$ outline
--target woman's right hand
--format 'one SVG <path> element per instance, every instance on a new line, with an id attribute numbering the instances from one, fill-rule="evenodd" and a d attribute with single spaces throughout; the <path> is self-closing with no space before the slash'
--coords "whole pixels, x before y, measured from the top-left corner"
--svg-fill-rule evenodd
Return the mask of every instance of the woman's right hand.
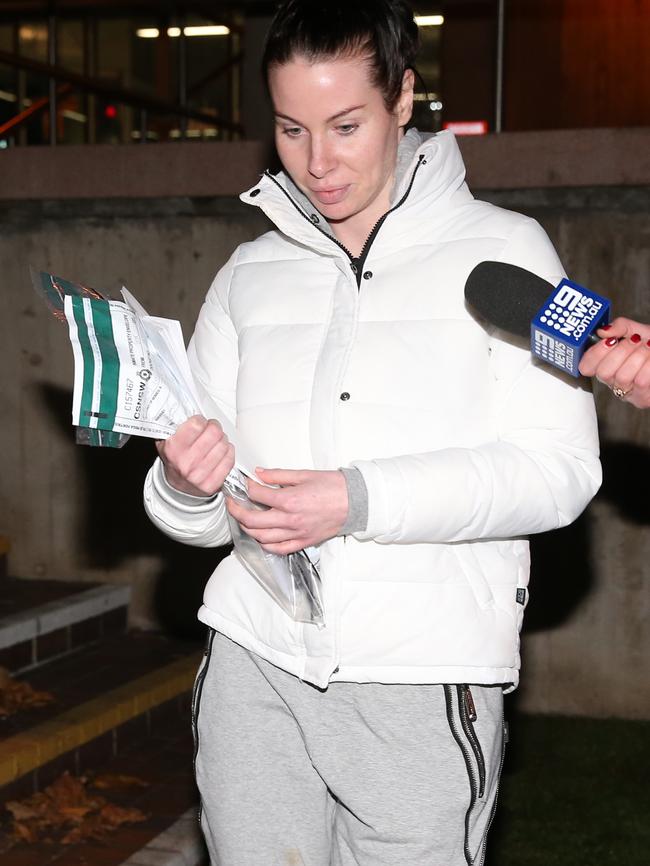
<path id="1" fill-rule="evenodd" d="M 610 325 L 598 331 L 603 340 L 586 351 L 578 367 L 584 376 L 594 376 L 613 390 L 614 394 L 621 399 L 641 409 L 650 408 L 650 325 L 621 317 L 617 317 Z"/>
<path id="2" fill-rule="evenodd" d="M 196 415 L 190 418 L 178 427 L 175 433 L 167 439 L 156 442 L 156 447 L 164 467 L 166 479 L 172 487 L 180 492 L 199 497 L 211 497 L 220 490 L 226 477 L 234 465 L 235 459 L 234 447 L 227 438 L 219 422 Z"/>

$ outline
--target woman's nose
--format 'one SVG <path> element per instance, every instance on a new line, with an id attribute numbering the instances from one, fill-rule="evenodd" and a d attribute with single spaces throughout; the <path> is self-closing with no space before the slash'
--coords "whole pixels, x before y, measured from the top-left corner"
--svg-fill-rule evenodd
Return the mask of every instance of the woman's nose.
<path id="1" fill-rule="evenodd" d="M 331 147 L 326 141 L 319 139 L 312 139 L 310 149 L 308 170 L 315 178 L 322 178 L 335 166 L 335 158 Z"/>

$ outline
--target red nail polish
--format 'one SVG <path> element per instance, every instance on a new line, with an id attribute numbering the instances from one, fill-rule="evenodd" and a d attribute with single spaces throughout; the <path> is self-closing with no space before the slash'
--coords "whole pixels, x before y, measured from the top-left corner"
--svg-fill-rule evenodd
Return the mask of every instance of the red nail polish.
<path id="1" fill-rule="evenodd" d="M 615 346 L 618 342 L 618 338 L 612 337 L 604 341 L 606 346 L 611 347 Z"/>
<path id="2" fill-rule="evenodd" d="M 637 344 L 641 341 L 641 337 L 637 332 L 630 337 L 631 342 Z"/>
<path id="3" fill-rule="evenodd" d="M 611 329 L 612 325 L 611 324 L 608 324 L 601 326 L 600 330 L 604 330 L 606 331 Z"/>

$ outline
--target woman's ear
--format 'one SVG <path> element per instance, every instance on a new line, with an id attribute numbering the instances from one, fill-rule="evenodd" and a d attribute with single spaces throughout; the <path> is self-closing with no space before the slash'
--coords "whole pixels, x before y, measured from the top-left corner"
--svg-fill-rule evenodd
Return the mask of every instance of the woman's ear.
<path id="1" fill-rule="evenodd" d="M 401 92 L 397 104 L 396 109 L 399 126 L 404 128 L 411 118 L 413 110 L 415 75 L 413 69 L 407 69 L 404 73 Z"/>

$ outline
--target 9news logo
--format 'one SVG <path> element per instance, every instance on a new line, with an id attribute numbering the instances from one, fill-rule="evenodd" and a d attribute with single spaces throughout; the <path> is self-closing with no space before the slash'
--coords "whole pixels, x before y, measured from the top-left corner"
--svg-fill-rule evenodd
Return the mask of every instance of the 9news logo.
<path id="1" fill-rule="evenodd" d="M 586 331 L 602 312 L 605 305 L 602 299 L 584 292 L 581 288 L 564 281 L 560 285 L 555 295 L 544 310 L 539 314 L 539 322 L 567 337 L 574 340 L 578 344 Z"/>

